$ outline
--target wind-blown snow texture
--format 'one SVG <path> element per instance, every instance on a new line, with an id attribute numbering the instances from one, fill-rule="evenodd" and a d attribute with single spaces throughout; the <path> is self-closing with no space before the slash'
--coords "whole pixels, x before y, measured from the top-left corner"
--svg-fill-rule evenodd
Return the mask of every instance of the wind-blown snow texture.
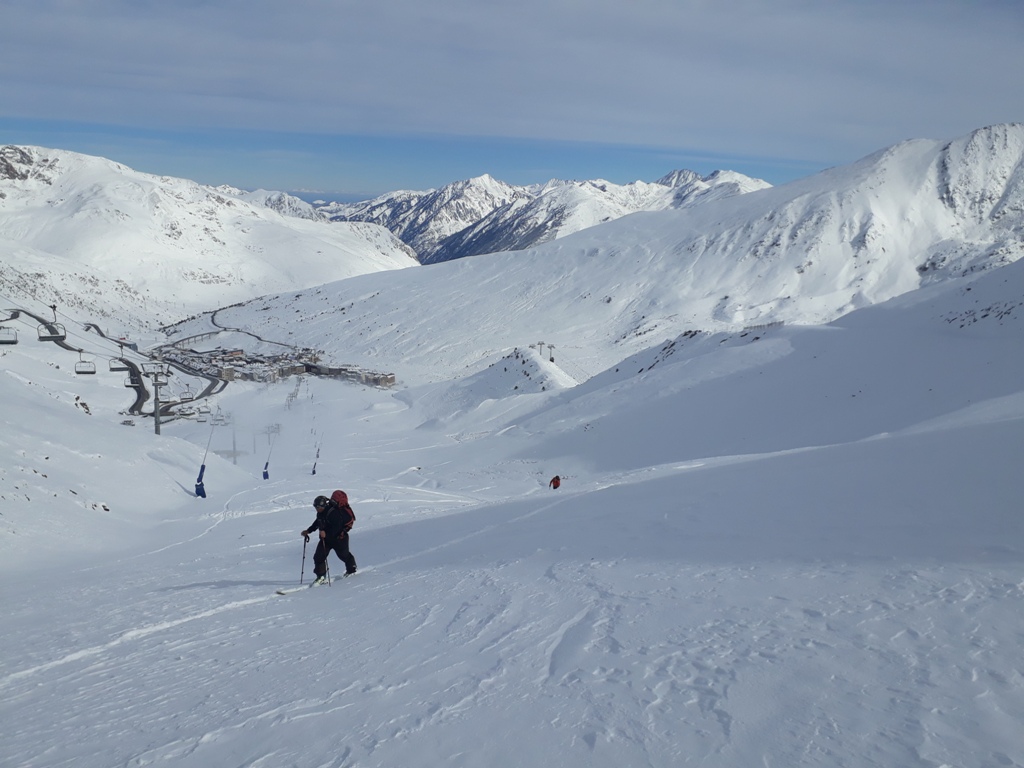
<path id="1" fill-rule="evenodd" d="M 1024 429 L 1024 261 L 1019 261 L 1019 127 L 1009 125 L 951 143 L 913 142 L 814 180 L 677 212 L 630 217 L 537 249 L 365 276 L 225 310 L 232 324 L 297 344 L 318 340 L 327 357 L 389 363 L 411 358 L 391 391 L 308 377 L 271 384 L 233 383 L 210 404 L 233 418 L 229 426 L 174 421 L 157 440 L 146 423 L 120 425 L 130 395 L 116 375 L 74 376 L 72 352 L 34 340 L 34 324 L 16 319 L 21 343 L 0 348 L 0 535 L 4 629 L 0 642 L 0 753 L 15 766 L 592 765 L 1023 766 L 1024 529 L 1019 461 Z M 785 306 L 787 325 L 745 330 L 734 316 L 706 315 L 698 283 L 718 302 L 721 285 L 702 261 L 729 261 L 741 246 L 814 210 L 833 217 L 808 257 L 825 270 L 844 264 L 849 276 L 804 282 Z M 358 517 L 351 541 L 361 573 L 333 585 L 280 598 L 273 590 L 298 582 L 312 497 L 338 487 L 347 490 Z M 733 266 L 738 305 L 793 256 L 803 232 L 748 260 L 763 271 Z M 867 210 L 878 234 L 859 246 L 834 233 Z M 561 291 L 580 300 L 551 306 L 543 264 L 560 264 Z M 654 331 L 622 337 L 630 307 L 651 319 Z M 205 500 L 190 495 L 208 444 Z M 72 330 L 74 342 L 102 353 L 100 337 Z M 689 300 L 666 307 L 668 275 Z M 702 321 L 681 332 L 669 309 Z M 700 259 L 670 245 L 703 241 Z"/>

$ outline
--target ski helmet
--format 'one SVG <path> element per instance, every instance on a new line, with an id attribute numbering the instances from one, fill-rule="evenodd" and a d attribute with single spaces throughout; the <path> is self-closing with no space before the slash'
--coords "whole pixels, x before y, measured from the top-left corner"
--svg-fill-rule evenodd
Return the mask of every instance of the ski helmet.
<path id="1" fill-rule="evenodd" d="M 316 497 L 313 503 L 314 508 L 319 510 L 328 506 L 329 500 L 326 496 L 321 495 Z"/>

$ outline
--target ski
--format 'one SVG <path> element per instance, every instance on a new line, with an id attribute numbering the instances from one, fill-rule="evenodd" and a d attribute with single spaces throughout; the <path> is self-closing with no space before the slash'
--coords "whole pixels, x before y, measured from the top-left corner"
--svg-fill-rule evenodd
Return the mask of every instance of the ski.
<path id="1" fill-rule="evenodd" d="M 307 588 L 311 585 L 302 585 L 302 586 L 290 588 L 284 588 L 276 590 L 274 594 L 281 595 L 287 595 Z"/>
<path id="2" fill-rule="evenodd" d="M 327 586 L 342 579 L 356 574 L 347 574 L 343 576 L 334 578 L 329 582 L 324 582 L 321 584 L 312 583 L 288 588 L 277 589 L 274 594 L 281 595 L 286 595 L 319 586 Z"/>
<path id="3" fill-rule="evenodd" d="M 314 583 L 310 583 L 295 587 L 278 589 L 274 594 L 281 595 L 286 595 L 301 591 L 318 586 L 321 586 Z"/>

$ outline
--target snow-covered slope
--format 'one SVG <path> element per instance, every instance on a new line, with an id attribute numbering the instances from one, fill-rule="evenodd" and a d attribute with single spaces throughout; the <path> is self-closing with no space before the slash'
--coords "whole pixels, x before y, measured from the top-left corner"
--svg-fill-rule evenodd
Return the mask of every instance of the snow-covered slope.
<path id="1" fill-rule="evenodd" d="M 1020 640 L 1024 633 L 1024 551 L 1019 464 L 1024 428 L 1024 264 L 1021 259 L 1021 127 L 1003 125 L 949 143 L 913 142 L 794 185 L 676 211 L 632 215 L 535 249 L 355 278 L 235 306 L 216 319 L 271 339 L 320 341 L 332 357 L 399 362 L 415 373 L 388 390 L 305 376 L 267 384 L 235 382 L 209 402 L 225 420 L 171 422 L 157 439 L 148 418 L 122 425 L 132 393 L 115 374 L 75 375 L 75 353 L 35 339 L 31 323 L 17 345 L 0 346 L 0 756 L 20 768 L 327 765 L 790 766 L 1024 766 Z M 312 498 L 340 486 L 358 513 L 351 546 L 361 568 L 353 579 L 282 597 L 274 590 L 309 580 L 314 550 L 299 535 L 313 519 Z M 800 275 L 790 301 L 750 317 L 833 322 L 744 329 L 731 301 L 756 308 L 792 272 Z M 94 295 L 116 316 L 134 311 L 133 298 L 114 292 Z M 45 272 L 47 251 L 25 248 L 21 255 Z M 89 296 L 89 273 L 59 269 L 70 292 L 79 273 Z M 201 466 L 207 498 L 193 495 Z M 586 373 L 573 359 L 606 364 Z"/>
<path id="2" fill-rule="evenodd" d="M 53 345 L 29 341 L 0 351 L 0 602 L 0 716 L 3 759 L 22 768 L 249 765 L 556 765 L 571 768 L 651 765 L 1024 766 L 1024 683 L 1020 671 L 1024 559 L 1019 462 L 1024 428 L 1024 261 L 929 285 L 822 327 L 688 335 L 642 348 L 577 388 L 557 372 L 563 349 L 523 345 L 469 376 L 451 380 L 443 355 L 432 358 L 434 383 L 390 391 L 309 378 L 271 385 L 233 384 L 217 399 L 232 424 L 169 423 L 162 437 L 113 422 L 126 394 L 109 377 L 74 377 Z M 334 585 L 280 597 L 273 590 L 310 578 L 312 546 L 304 550 L 300 533 L 312 520 L 311 498 L 337 487 L 347 490 L 358 517 L 351 541 L 361 572 Z M 453 353 L 477 328 L 423 321 L 413 300 L 390 333 Z M 266 312 L 256 305 L 233 310 L 238 323 L 256 327 Z M 191 495 L 200 462 L 206 462 L 206 500 Z M 507 335 L 537 338 L 511 313 Z M 487 296 L 495 286 L 466 282 L 462 289 Z M 546 488 L 554 473 L 564 478 L 558 492 Z M 561 324 L 577 322 L 567 306 Z"/>
<path id="3" fill-rule="evenodd" d="M 262 300 L 258 316 L 244 308 L 222 312 L 223 321 L 239 326 L 250 322 L 261 336 L 286 326 L 296 343 L 326 350 L 331 357 L 393 371 L 404 381 L 418 381 L 438 375 L 460 378 L 513 349 L 540 341 L 556 345 L 556 360 L 579 381 L 651 345 L 690 331 L 729 331 L 776 322 L 813 325 L 829 322 L 856 308 L 884 301 L 927 284 L 1007 264 L 1024 256 L 1024 171 L 1024 124 L 988 127 L 951 142 L 915 139 L 856 162 L 783 186 L 717 200 L 682 209 L 634 214 L 522 252 L 492 254 L 433 265 L 426 269 L 361 276 L 314 291 L 282 294 Z M 459 329 L 455 336 L 437 332 L 442 327 Z"/>
<path id="4" fill-rule="evenodd" d="M 0 250 L 5 292 L 47 304 L 65 302 L 68 288 L 62 276 L 67 272 L 88 274 L 98 291 L 133 291 L 135 307 L 145 304 L 152 319 L 173 320 L 202 308 L 227 304 L 273 291 L 307 287 L 364 273 L 416 265 L 407 248 L 385 229 L 365 224 L 336 225 L 282 215 L 259 203 L 251 203 L 216 189 L 185 180 L 148 175 L 104 159 L 37 147 L 0 147 Z M 39 270 L 38 256 L 50 255 L 51 269 Z M 91 313 L 103 315 L 102 303 L 90 302 Z"/>

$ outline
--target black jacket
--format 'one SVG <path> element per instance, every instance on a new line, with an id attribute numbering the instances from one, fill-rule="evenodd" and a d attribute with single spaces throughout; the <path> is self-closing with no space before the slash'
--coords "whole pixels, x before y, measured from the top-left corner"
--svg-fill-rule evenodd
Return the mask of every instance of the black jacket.
<path id="1" fill-rule="evenodd" d="M 307 530 L 311 532 L 323 529 L 327 541 L 333 541 L 347 534 L 354 522 L 354 514 L 349 505 L 340 506 L 332 499 L 323 510 L 317 512 L 317 517 Z"/>

